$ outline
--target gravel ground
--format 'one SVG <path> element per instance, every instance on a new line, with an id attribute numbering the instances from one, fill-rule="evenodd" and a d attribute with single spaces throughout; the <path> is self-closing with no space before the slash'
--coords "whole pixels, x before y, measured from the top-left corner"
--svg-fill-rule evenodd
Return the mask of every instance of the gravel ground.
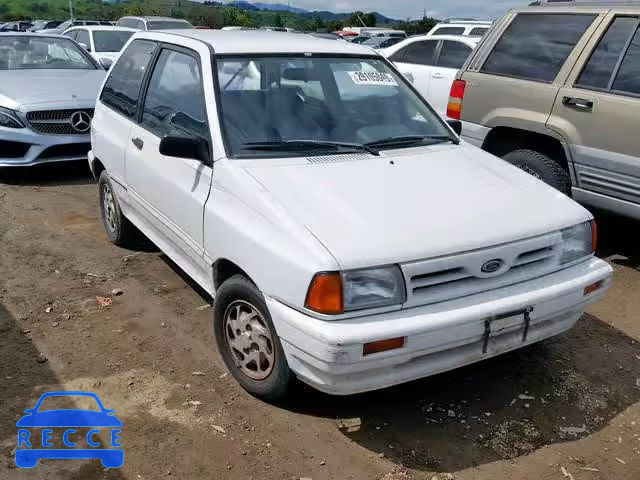
<path id="1" fill-rule="evenodd" d="M 97 190 L 83 164 L 61 164 L 28 170 L 13 170 L 0 178 L 0 479 L 184 479 L 398 479 L 637 480 L 640 476 L 640 324 L 638 313 L 640 284 L 640 224 L 623 218 L 598 215 L 601 239 L 599 254 L 615 268 L 614 284 L 608 296 L 588 312 L 574 329 L 559 337 L 483 363 L 383 391 L 345 398 L 323 395 L 301 385 L 285 404 L 269 405 L 248 396 L 226 372 L 212 340 L 210 299 L 151 244 L 132 252 L 110 245 L 98 220 Z M 15 423 L 43 392 L 62 389 L 94 391 L 123 421 L 124 467 L 106 471 L 97 460 L 78 461 L 42 460 L 34 470 L 17 470 L 13 458 L 17 435 Z M 111 297 L 112 305 L 100 306 L 95 296 Z"/>

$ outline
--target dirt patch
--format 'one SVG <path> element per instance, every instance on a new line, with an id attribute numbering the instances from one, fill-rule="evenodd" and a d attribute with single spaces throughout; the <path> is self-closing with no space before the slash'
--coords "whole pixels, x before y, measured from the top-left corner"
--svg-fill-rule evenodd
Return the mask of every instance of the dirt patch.
<path id="1" fill-rule="evenodd" d="M 211 309 L 200 308 L 211 300 L 150 244 L 132 252 L 109 245 L 99 222 L 95 188 L 84 167 L 55 166 L 1 175 L 0 194 L 0 412 L 0 478 L 87 479 L 225 478 L 402 479 L 469 479 L 566 480 L 569 473 L 576 480 L 637 480 L 640 476 L 640 377 L 639 262 L 637 224 L 606 219 L 601 223 L 602 251 L 617 271 L 611 293 L 565 335 L 483 363 L 383 391 L 351 397 L 329 397 L 301 385 L 294 396 L 282 405 L 266 405 L 243 392 L 226 372 L 211 336 Z M 124 467 L 105 471 L 98 461 L 43 461 L 33 470 L 14 469 L 15 424 L 25 409 L 33 407 L 41 393 L 54 389 L 93 390 L 123 421 Z M 111 298 L 102 306 L 96 298 Z"/>

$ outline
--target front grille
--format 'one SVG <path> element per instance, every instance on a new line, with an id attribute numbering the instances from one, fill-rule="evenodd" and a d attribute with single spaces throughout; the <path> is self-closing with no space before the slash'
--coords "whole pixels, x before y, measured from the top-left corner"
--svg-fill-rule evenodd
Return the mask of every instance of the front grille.
<path id="1" fill-rule="evenodd" d="M 26 117 L 32 128 L 36 131 L 41 133 L 57 135 L 75 135 L 88 134 L 88 131 L 83 133 L 76 130 L 71 123 L 71 118 L 74 113 L 79 112 L 87 113 L 91 119 L 95 110 L 91 109 L 68 109 L 66 110 L 58 110 L 32 111 L 27 113 Z"/>
<path id="2" fill-rule="evenodd" d="M 55 145 L 44 150 L 38 157 L 39 159 L 74 158 L 86 158 L 91 147 L 90 143 L 75 143 L 73 144 Z"/>
<path id="3" fill-rule="evenodd" d="M 517 242 L 440 258 L 404 264 L 402 266 L 407 286 L 407 307 L 433 303 L 458 298 L 476 293 L 517 283 L 547 274 L 560 268 L 561 234 L 558 232 Z M 482 267 L 492 260 L 499 260 L 502 266 L 494 272 L 483 272 Z"/>
<path id="4" fill-rule="evenodd" d="M 26 143 L 11 141 L 0 140 L 0 158 L 21 158 L 25 156 L 31 145 Z"/>

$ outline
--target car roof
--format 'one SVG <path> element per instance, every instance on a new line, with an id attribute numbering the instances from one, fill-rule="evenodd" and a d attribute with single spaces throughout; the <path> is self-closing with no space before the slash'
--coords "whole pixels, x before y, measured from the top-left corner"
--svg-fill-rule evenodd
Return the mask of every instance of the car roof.
<path id="1" fill-rule="evenodd" d="M 87 26 L 77 25 L 70 28 L 64 31 L 76 30 L 80 30 L 80 29 L 92 31 L 121 31 L 138 32 L 139 30 L 133 28 L 117 26 L 95 25 L 91 25 Z"/>
<path id="2" fill-rule="evenodd" d="M 136 33 L 134 38 L 143 38 L 171 42 L 180 45 L 180 38 L 189 38 L 201 41 L 213 47 L 216 54 L 258 54 L 319 53 L 343 55 L 356 55 L 371 56 L 372 49 L 348 42 L 338 42 L 334 40 L 318 38 L 307 34 L 264 31 L 240 31 L 200 30 L 195 29 L 191 30 L 172 30 L 145 32 Z"/>
<path id="3" fill-rule="evenodd" d="M 183 19 L 169 17 L 163 16 L 127 16 L 120 18 L 137 19 L 143 20 L 150 21 L 148 20 L 159 21 L 179 21 L 188 22 L 187 20 Z"/>
<path id="4" fill-rule="evenodd" d="M 567 2 L 560 2 L 556 4 L 545 4 L 513 9 L 509 12 L 520 13 L 547 12 L 570 13 L 606 13 L 615 10 L 620 10 L 632 12 L 640 12 L 640 4 L 621 1 L 612 3 L 599 2 L 575 4 L 571 4 Z"/>

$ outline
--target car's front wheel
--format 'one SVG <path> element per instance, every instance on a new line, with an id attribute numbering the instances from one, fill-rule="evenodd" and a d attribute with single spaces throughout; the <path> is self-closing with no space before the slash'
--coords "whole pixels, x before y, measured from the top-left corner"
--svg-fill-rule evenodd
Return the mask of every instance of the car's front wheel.
<path id="1" fill-rule="evenodd" d="M 123 247 L 130 246 L 139 240 L 141 236 L 137 229 L 122 213 L 107 172 L 103 170 L 100 175 L 98 183 L 99 187 L 99 200 L 101 211 L 101 215 L 104 227 L 107 235 L 113 244 Z"/>
<path id="2" fill-rule="evenodd" d="M 214 333 L 218 347 L 224 362 L 231 373 L 241 386 L 251 394 L 268 401 L 277 400 L 286 394 L 293 380 L 293 375 L 287 363 L 282 346 L 276 332 L 262 294 L 250 280 L 241 275 L 235 275 L 224 282 L 217 291 L 214 303 Z"/>

